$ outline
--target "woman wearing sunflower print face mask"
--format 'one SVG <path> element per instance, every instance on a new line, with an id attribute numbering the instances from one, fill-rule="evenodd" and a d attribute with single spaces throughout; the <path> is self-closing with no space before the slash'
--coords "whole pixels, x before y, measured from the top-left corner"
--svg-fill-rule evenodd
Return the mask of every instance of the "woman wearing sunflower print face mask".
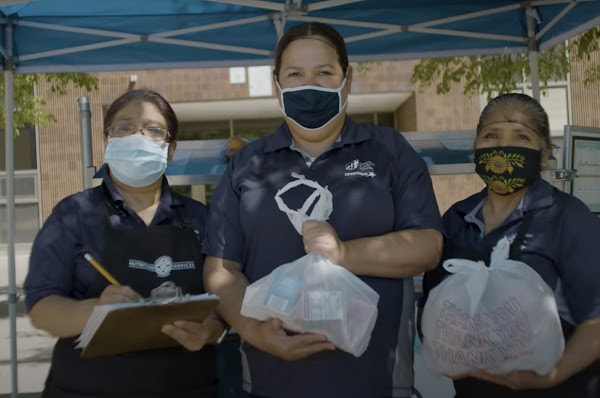
<path id="1" fill-rule="evenodd" d="M 554 291 L 566 345 L 562 357 L 550 373 L 542 375 L 529 371 L 516 371 L 505 374 L 492 374 L 480 371 L 454 379 L 456 398 L 527 398 L 600 397 L 600 263 L 597 256 L 600 245 L 600 220 L 578 199 L 555 188 L 541 178 L 540 173 L 551 153 L 550 131 L 547 114 L 536 100 L 524 94 L 506 94 L 493 99 L 483 110 L 478 123 L 474 159 L 477 172 L 487 186 L 483 191 L 453 205 L 443 217 L 446 234 L 445 244 L 440 266 L 424 275 L 424 295 L 419 305 L 422 310 L 428 293 L 448 275 L 441 265 L 448 258 L 464 258 L 489 264 L 491 250 L 502 237 L 512 238 L 510 258 L 524 262 L 537 272 Z"/>

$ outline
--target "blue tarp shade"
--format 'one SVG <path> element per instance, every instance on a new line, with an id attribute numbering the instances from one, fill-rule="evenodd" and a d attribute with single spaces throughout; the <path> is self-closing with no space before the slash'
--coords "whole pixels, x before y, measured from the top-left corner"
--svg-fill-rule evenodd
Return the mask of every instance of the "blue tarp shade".
<path id="1" fill-rule="evenodd" d="M 182 0 L 37 0 L 32 1 L 0 0 L 0 52 L 5 60 L 6 160 L 7 192 L 9 298 L 13 393 L 16 398 L 16 307 L 14 239 L 14 166 L 12 113 L 13 109 L 13 73 L 156 69 L 270 64 L 277 39 L 287 27 L 300 22 L 317 21 L 329 23 L 341 32 L 347 43 L 351 61 L 366 61 L 410 59 L 431 57 L 522 52 L 530 51 L 532 74 L 537 70 L 536 50 L 547 48 L 600 24 L 600 2 L 595 0 L 550 0 L 528 1 L 506 0 L 292 0 L 285 1 L 241 0 L 186 1 Z M 536 94 L 536 79 L 532 78 Z"/>
<path id="2" fill-rule="evenodd" d="M 286 6 L 284 1 L 237 0 L 191 1 L 108 0 L 96 1 L 64 0 L 39 0 L 0 7 L 0 22 L 4 25 L 14 23 L 14 59 L 17 72 L 120 70 L 268 64 L 272 62 L 272 54 L 280 33 L 291 25 L 306 21 L 322 21 L 332 24 L 346 39 L 351 59 L 364 61 L 420 58 L 457 55 L 519 52 L 528 51 L 526 2 L 510 0 L 365 0 L 295 1 Z M 549 47 L 600 23 L 600 6 L 597 1 L 531 1 L 540 49 Z"/>

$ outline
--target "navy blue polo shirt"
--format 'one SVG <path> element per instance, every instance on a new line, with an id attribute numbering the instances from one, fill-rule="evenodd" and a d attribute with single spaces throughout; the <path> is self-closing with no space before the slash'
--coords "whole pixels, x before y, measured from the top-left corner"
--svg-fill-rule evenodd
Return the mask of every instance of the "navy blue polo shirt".
<path id="1" fill-rule="evenodd" d="M 296 173 L 327 187 L 333 194 L 333 211 L 328 221 L 342 240 L 372 237 L 407 229 L 441 229 L 441 219 L 426 164 L 414 151 L 402 135 L 388 128 L 356 123 L 347 118 L 339 140 L 328 150 L 313 161 L 294 149 L 291 134 L 283 123 L 274 134 L 252 142 L 235 154 L 213 195 L 203 250 L 205 254 L 241 263 L 244 274 L 251 283 L 272 272 L 275 268 L 305 255 L 302 238 L 296 231 L 285 213 L 279 210 L 274 198 L 278 190 L 294 179 L 291 174 Z M 367 351 L 358 359 L 342 351 L 322 352 L 302 360 L 290 362 L 278 359 L 243 342 L 244 388 L 254 394 L 267 397 L 327 397 L 338 396 L 366 398 L 371 397 L 409 397 L 412 393 L 412 326 L 414 303 L 412 280 L 360 277 L 380 294 L 378 319 Z M 299 209 L 311 192 L 311 188 L 300 186 L 285 193 L 282 198 L 290 209 Z"/>
<path id="2" fill-rule="evenodd" d="M 455 204 L 445 214 L 443 218 L 448 242 L 459 242 L 468 247 L 492 246 L 502 238 L 515 236 L 525 214 L 531 212 L 533 216 L 521 248 L 521 255 L 519 260 L 527 264 L 539 274 L 554 291 L 561 319 L 572 325 L 600 317 L 600 265 L 598 258 L 600 251 L 600 219 L 596 216 L 578 199 L 557 189 L 540 178 L 531 187 L 518 207 L 501 225 L 486 235 L 483 234 L 484 227 L 481 209 L 488 190 L 483 191 Z"/>
<path id="3" fill-rule="evenodd" d="M 29 271 L 24 283 L 26 305 L 30 309 L 40 300 L 49 295 L 59 295 L 76 299 L 82 299 L 98 273 L 82 256 L 88 252 L 101 263 L 104 245 L 105 221 L 105 209 L 108 209 L 111 227 L 117 229 L 146 228 L 145 224 L 135 212 L 128 208 L 114 186 L 106 168 L 102 174 L 103 185 L 69 196 L 58 203 L 46 221 L 34 240 L 30 257 Z M 208 209 L 204 204 L 178 194 L 171 190 L 165 178 L 163 178 L 162 192 L 157 210 L 151 224 L 165 226 L 175 225 L 182 226 L 182 220 L 175 208 L 184 206 L 184 213 L 202 240 L 204 236 Z M 103 191 L 105 185 L 110 195 L 111 206 L 106 206 L 107 198 Z"/>

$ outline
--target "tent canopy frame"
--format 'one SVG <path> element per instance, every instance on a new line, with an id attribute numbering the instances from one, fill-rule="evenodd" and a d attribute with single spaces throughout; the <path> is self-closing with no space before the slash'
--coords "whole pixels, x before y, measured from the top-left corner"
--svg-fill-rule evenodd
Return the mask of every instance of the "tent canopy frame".
<path id="1" fill-rule="evenodd" d="M 279 38 L 287 22 L 321 22 L 333 25 L 371 29 L 375 31 L 346 37 L 346 43 L 355 43 L 400 33 L 420 33 L 429 35 L 448 36 L 515 43 L 514 46 L 504 47 L 500 52 L 504 53 L 527 52 L 532 50 L 532 43 L 537 43 L 578 4 L 596 0 L 547 0 L 523 1 L 508 5 L 406 25 L 310 16 L 311 12 L 332 9 L 339 6 L 359 2 L 365 0 L 326 0 L 306 5 L 300 0 L 285 4 L 259 0 L 206 0 L 215 3 L 253 7 L 257 9 L 272 11 L 258 16 L 233 19 L 229 21 L 205 24 L 150 34 L 138 34 L 108 30 L 87 28 L 11 18 L 0 18 L 0 23 L 10 26 L 19 26 L 51 31 L 89 35 L 110 40 L 85 45 L 67 46 L 61 48 L 18 55 L 8 56 L 5 43 L 0 48 L 0 52 L 5 60 L 11 60 L 15 73 L 75 72 L 134 69 L 176 68 L 200 66 L 223 66 L 223 62 L 207 61 L 185 63 L 135 64 L 78 65 L 28 66 L 20 66 L 22 62 L 47 58 L 139 43 L 151 42 L 197 49 L 205 49 L 264 57 L 250 61 L 243 61 L 243 65 L 271 63 L 274 54 L 273 50 L 177 38 L 179 36 L 271 21 Z M 538 32 L 532 31 L 533 37 L 499 34 L 442 28 L 446 24 L 474 20 L 481 17 L 496 15 L 521 9 L 539 22 L 535 8 L 549 5 L 565 5 L 563 9 Z M 382 60 L 387 59 L 408 59 L 458 55 L 469 55 L 498 53 L 498 50 L 473 49 L 456 51 L 440 51 L 416 54 L 412 53 L 380 54 L 351 57 L 352 61 Z M 562 37 L 557 37 L 536 46 L 539 50 L 550 48 L 566 39 Z M 229 61 L 228 66 L 241 65 L 239 61 Z M 580 31 L 587 30 L 585 24 Z M 600 21 L 594 21 L 593 26 L 597 25 Z"/>
<path id="2" fill-rule="evenodd" d="M 7 243 L 9 288 L 8 293 L 10 321 L 12 385 L 12 397 L 18 397 L 16 329 L 15 239 L 14 154 L 14 82 L 14 73 L 43 73 L 185 68 L 264 65 L 272 63 L 273 50 L 260 48 L 178 38 L 180 36 L 271 21 L 278 39 L 281 37 L 288 22 L 321 22 L 346 27 L 373 29 L 372 32 L 349 35 L 344 38 L 347 43 L 360 43 L 397 34 L 419 33 L 431 35 L 514 43 L 510 46 L 475 48 L 458 48 L 447 50 L 363 54 L 349 57 L 355 62 L 477 55 L 528 53 L 532 72 L 533 95 L 539 100 L 538 52 L 551 47 L 600 24 L 600 12 L 575 28 L 543 40 L 553 28 L 581 4 L 589 4 L 597 0 L 550 0 L 516 1 L 510 4 L 409 24 L 384 23 L 315 16 L 310 14 L 370 0 L 325 0 L 314 2 L 304 2 L 300 0 L 271 1 L 257 0 L 206 0 L 202 3 L 251 7 L 263 11 L 262 15 L 241 18 L 149 34 L 138 34 L 102 29 L 34 21 L 18 17 L 18 7 L 46 3 L 50 0 L 27 1 L 19 0 L 0 0 L 0 12 L 9 11 L 9 16 L 0 17 L 0 24 L 4 26 L 4 41 L 0 46 L 0 53 L 4 60 L 5 98 L 6 168 Z M 149 42 L 172 46 L 219 51 L 226 53 L 250 56 L 247 60 L 242 58 L 165 62 L 138 61 L 121 64 L 85 64 L 81 62 L 72 64 L 56 62 L 61 56 L 80 54 L 95 50 L 114 49 L 129 45 Z M 25 54 L 15 54 L 15 27 L 37 29 L 43 32 L 58 32 L 94 36 L 107 40 L 83 45 L 66 45 L 61 48 L 46 49 Z M 527 36 L 491 33 L 445 28 L 444 25 L 468 21 L 523 9 L 527 22 Z M 540 21 L 536 9 L 541 7 L 565 5 L 544 27 L 537 31 L 536 26 Z M 27 64 L 30 60 L 51 60 L 48 64 Z"/>

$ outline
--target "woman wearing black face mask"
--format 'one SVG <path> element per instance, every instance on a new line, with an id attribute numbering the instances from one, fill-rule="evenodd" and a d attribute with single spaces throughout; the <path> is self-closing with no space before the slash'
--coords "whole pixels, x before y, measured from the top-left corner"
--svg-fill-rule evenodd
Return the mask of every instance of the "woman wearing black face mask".
<path id="1" fill-rule="evenodd" d="M 494 375 L 480 371 L 454 381 L 457 398 L 531 398 L 536 397 L 551 398 L 574 397 L 596 398 L 600 396 L 600 267 L 597 259 L 600 240 L 600 220 L 579 200 L 556 189 L 539 176 L 551 152 L 550 133 L 547 115 L 538 102 L 524 94 L 506 94 L 493 99 L 482 112 L 477 129 L 475 148 L 476 171 L 488 187 L 483 191 L 451 207 L 443 217 L 447 235 L 441 262 L 450 258 L 464 258 L 489 264 L 491 250 L 499 240 L 506 236 L 514 236 L 510 254 L 511 259 L 521 261 L 533 268 L 554 291 L 566 343 L 563 355 L 552 371 L 544 376 L 530 371 L 517 371 L 506 374 Z M 449 274 L 440 266 L 425 275 L 424 289 L 425 295 Z"/>
<path id="2" fill-rule="evenodd" d="M 278 43 L 274 76 L 285 121 L 274 134 L 252 142 L 235 153 L 212 199 L 204 251 L 208 255 L 205 265 L 205 283 L 208 291 L 219 293 L 221 300 L 220 313 L 243 337 L 244 386 L 253 396 L 294 398 L 347 397 L 410 397 L 412 393 L 412 328 L 414 312 L 414 291 L 411 277 L 433 267 L 437 263 L 441 250 L 440 217 L 426 165 L 401 135 L 389 128 L 354 123 L 345 113 L 352 80 L 352 73 L 343 39 L 333 28 L 317 22 L 293 26 Z M 337 349 L 318 334 L 287 334 L 278 320 L 262 322 L 241 316 L 240 307 L 246 286 L 273 271 L 276 267 L 300 258 L 308 252 L 321 253 L 358 276 L 379 293 L 378 317 L 366 352 L 358 358 Z M 333 197 L 333 211 L 327 221 L 305 221 L 300 236 L 284 212 L 279 210 L 275 197 L 278 191 L 296 178 L 299 174 L 329 189 Z M 313 191 L 301 186 L 286 192 L 283 198 L 289 208 L 299 209 Z"/>

